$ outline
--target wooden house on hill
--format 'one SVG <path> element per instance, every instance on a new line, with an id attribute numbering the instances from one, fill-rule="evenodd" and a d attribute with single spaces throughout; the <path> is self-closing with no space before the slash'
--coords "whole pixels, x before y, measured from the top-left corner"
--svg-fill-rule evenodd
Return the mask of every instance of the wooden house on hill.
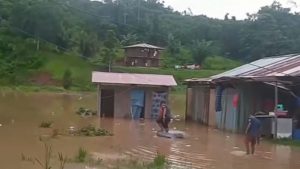
<path id="1" fill-rule="evenodd" d="M 151 45 L 144 43 L 140 44 L 138 44 L 124 47 L 125 51 L 125 65 L 127 66 L 146 67 L 159 67 L 160 65 L 161 55 L 161 51 L 164 50 L 163 48 Z"/>

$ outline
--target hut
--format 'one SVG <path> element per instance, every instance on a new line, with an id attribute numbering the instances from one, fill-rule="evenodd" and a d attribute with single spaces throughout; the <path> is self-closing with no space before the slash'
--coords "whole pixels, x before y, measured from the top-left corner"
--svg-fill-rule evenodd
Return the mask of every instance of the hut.
<path id="1" fill-rule="evenodd" d="M 205 125 L 214 126 L 215 124 L 215 120 L 214 116 L 215 112 L 215 90 L 214 86 L 211 82 L 211 79 L 201 78 L 199 79 L 195 78 L 193 79 L 189 79 L 184 82 L 187 84 L 186 99 L 186 119 L 200 122 L 200 123 Z"/>
<path id="2" fill-rule="evenodd" d="M 138 44 L 124 47 L 125 51 L 125 65 L 127 66 L 146 67 L 159 67 L 160 65 L 161 57 L 160 59 L 161 51 L 164 50 L 164 49 L 160 47 L 144 43 L 140 44 Z"/>
<path id="3" fill-rule="evenodd" d="M 176 86 L 177 84 L 173 76 L 171 75 L 138 74 L 122 73 L 92 72 L 92 82 L 98 85 L 98 113 L 101 117 L 124 118 L 128 117 L 129 118 L 139 119 L 140 118 L 147 118 L 149 119 L 156 118 L 159 112 L 159 105 L 162 100 L 168 102 L 168 99 L 170 88 Z"/>
<path id="4" fill-rule="evenodd" d="M 195 114 L 193 120 L 203 121 L 207 122 L 207 117 L 200 114 L 204 111 L 208 114 L 208 119 L 213 118 L 214 120 L 211 125 L 223 130 L 235 132 L 244 132 L 249 114 L 260 114 L 256 116 L 263 121 L 264 127 L 264 134 L 277 137 L 299 137 L 300 121 L 300 96 L 300 92 L 297 87 L 300 81 L 300 55 L 295 54 L 264 58 L 209 78 L 210 79 L 192 79 L 186 80 L 189 90 L 193 90 L 196 96 L 188 98 L 194 103 L 195 98 L 202 98 L 201 104 L 205 104 L 210 109 L 208 111 L 202 107 L 197 107 L 193 105 L 196 108 L 192 109 L 188 103 L 187 114 Z M 210 91 L 210 95 L 206 94 L 203 95 L 203 91 Z M 208 102 L 202 100 L 210 100 Z"/>

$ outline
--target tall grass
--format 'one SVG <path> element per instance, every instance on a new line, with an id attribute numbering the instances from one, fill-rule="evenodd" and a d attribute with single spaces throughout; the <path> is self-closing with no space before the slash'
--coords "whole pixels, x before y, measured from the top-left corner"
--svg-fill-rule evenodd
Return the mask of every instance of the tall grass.
<path id="1" fill-rule="evenodd" d="M 84 150 L 81 146 L 78 151 L 78 153 L 76 157 L 75 158 L 76 162 L 83 163 L 87 160 L 88 154 L 88 153 L 85 149 Z"/>

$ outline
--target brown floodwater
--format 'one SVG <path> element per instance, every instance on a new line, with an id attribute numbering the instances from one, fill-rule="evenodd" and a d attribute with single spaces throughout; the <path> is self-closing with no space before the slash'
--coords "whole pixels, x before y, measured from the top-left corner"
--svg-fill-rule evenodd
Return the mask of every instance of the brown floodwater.
<path id="1" fill-rule="evenodd" d="M 112 164 L 123 157 L 137 159 L 144 161 L 151 161 L 158 153 L 165 154 L 172 168 L 201 169 L 251 169 L 255 168 L 260 169 L 295 169 L 300 168 L 300 149 L 295 147 L 281 146 L 271 144 L 264 142 L 258 147 L 256 155 L 252 156 L 247 156 L 243 155 L 244 151 L 243 144 L 243 136 L 225 133 L 190 122 L 176 121 L 172 122 L 171 129 L 183 131 L 188 135 L 185 139 L 168 139 L 157 137 L 154 130 L 158 128 L 154 121 L 147 120 L 143 122 L 120 119 L 98 119 L 97 117 L 87 118 L 82 118 L 74 113 L 80 107 L 86 107 L 92 109 L 96 109 L 96 98 L 94 94 L 80 94 L 76 95 L 44 93 L 0 93 L 0 169 L 37 169 L 41 167 L 36 163 L 21 160 L 21 155 L 34 159 L 37 158 L 43 161 L 44 151 L 43 145 L 39 138 L 51 134 L 53 129 L 58 129 L 62 135 L 50 140 L 53 151 L 53 159 L 57 159 L 57 153 L 60 152 L 66 155 L 70 158 L 74 158 L 79 148 L 82 147 L 95 156 L 111 162 Z M 88 125 L 92 124 L 98 127 L 104 128 L 115 134 L 111 137 L 79 137 L 64 135 L 70 126 L 77 128 Z M 184 100 L 177 95 L 172 97 L 171 106 L 177 108 L 173 111 L 181 115 L 184 110 Z M 52 129 L 40 129 L 39 126 L 42 121 L 54 121 Z M 67 164 L 66 169 L 85 169 L 87 165 L 71 164 Z M 57 164 L 54 160 L 53 165 Z"/>

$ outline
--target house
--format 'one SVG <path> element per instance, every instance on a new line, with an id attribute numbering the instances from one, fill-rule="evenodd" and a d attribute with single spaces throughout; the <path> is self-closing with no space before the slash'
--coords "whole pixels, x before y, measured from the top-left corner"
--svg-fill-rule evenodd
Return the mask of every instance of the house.
<path id="1" fill-rule="evenodd" d="M 168 102 L 168 99 L 170 88 L 176 86 L 177 84 L 173 76 L 171 75 L 164 75 L 142 74 L 118 73 L 96 72 L 92 72 L 92 82 L 98 85 L 98 90 L 98 114 L 102 117 L 123 118 L 127 117 L 136 119 L 143 118 L 151 119 L 156 118 L 159 112 L 160 101 L 164 101 Z"/>
<path id="2" fill-rule="evenodd" d="M 184 82 L 188 85 L 187 94 L 187 117 L 200 122 L 223 130 L 241 133 L 245 130 L 248 118 L 250 114 L 260 114 L 256 116 L 263 121 L 264 135 L 279 137 L 290 137 L 299 138 L 300 120 L 300 89 L 297 87 L 300 83 L 300 55 L 295 54 L 264 58 L 209 78 L 207 79 L 189 79 Z M 196 103 L 203 106 L 197 106 L 192 103 Z"/>
<path id="3" fill-rule="evenodd" d="M 125 51 L 125 65 L 128 66 L 147 67 L 159 67 L 161 63 L 161 51 L 164 50 L 163 48 L 147 44 L 143 43 L 142 44 L 138 44 L 124 47 Z"/>

